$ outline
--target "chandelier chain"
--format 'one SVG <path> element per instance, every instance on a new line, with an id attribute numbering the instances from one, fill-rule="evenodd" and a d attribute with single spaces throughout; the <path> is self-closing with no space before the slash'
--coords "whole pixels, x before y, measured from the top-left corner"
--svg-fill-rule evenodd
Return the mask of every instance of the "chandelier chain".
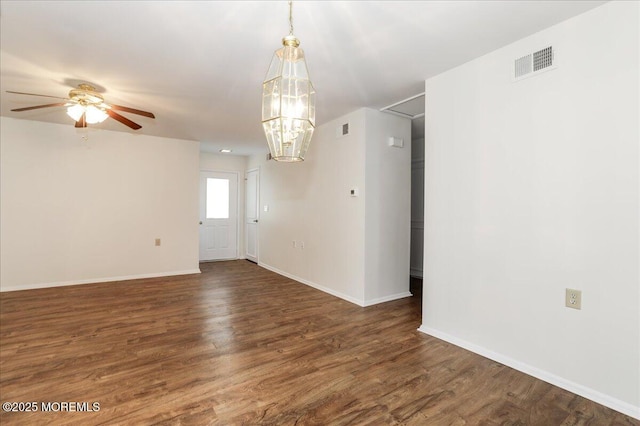
<path id="1" fill-rule="evenodd" d="M 289 35 L 293 35 L 293 27 L 292 8 L 292 1 L 289 1 L 289 15 L 290 31 Z"/>

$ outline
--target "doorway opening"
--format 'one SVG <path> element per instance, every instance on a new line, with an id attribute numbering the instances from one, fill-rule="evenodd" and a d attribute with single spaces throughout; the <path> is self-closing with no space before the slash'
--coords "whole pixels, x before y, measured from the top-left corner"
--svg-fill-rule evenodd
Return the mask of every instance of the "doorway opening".
<path id="1" fill-rule="evenodd" d="M 411 231 L 410 254 L 410 290 L 413 295 L 422 296 L 424 229 L 424 178 L 425 156 L 425 92 L 423 92 L 383 108 L 379 111 L 381 111 L 411 119 Z"/>

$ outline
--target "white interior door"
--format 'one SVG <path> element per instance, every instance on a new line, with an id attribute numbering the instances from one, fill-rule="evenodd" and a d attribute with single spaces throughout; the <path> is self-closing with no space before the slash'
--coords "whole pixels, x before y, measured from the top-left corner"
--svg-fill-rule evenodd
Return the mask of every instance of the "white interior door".
<path id="1" fill-rule="evenodd" d="M 201 171 L 200 180 L 200 261 L 204 261 L 228 259 L 235 259 L 239 256 L 237 252 L 238 228 L 238 206 L 238 178 L 237 173 Z"/>
<path id="2" fill-rule="evenodd" d="M 259 209 L 259 170 L 255 169 L 246 172 L 246 185 L 245 192 L 246 196 L 245 205 L 245 209 L 246 213 L 245 217 L 246 253 L 245 255 L 248 260 L 258 263 L 258 231 Z"/>

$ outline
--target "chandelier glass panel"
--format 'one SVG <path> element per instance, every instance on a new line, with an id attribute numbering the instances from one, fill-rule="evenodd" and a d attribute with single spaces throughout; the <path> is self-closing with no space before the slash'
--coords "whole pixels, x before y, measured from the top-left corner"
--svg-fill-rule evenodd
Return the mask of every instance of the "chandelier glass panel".
<path id="1" fill-rule="evenodd" d="M 310 80 L 303 50 L 299 47 L 300 41 L 293 35 L 292 14 L 292 3 L 289 1 L 290 13 L 290 34 L 282 39 L 283 47 L 275 52 L 265 79 L 263 83 L 262 108 L 262 122 L 267 141 L 272 158 L 278 161 L 294 162 L 303 160 L 310 143 L 315 126 L 315 105 L 316 93 Z"/>

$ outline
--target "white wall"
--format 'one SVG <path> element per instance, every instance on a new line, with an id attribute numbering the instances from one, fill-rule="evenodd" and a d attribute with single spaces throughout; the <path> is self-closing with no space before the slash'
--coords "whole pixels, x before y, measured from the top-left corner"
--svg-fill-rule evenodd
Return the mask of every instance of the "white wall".
<path id="1" fill-rule="evenodd" d="M 246 257 L 245 243 L 244 227 L 245 215 L 245 175 L 247 168 L 248 157 L 244 156 L 215 154 L 212 153 L 200 152 L 200 171 L 220 171 L 237 173 L 238 177 L 238 250 L 240 260 Z"/>
<path id="2" fill-rule="evenodd" d="M 1 211 L 1 273 L 0 286 L 3 291 L 57 285 L 198 272 L 198 143 L 117 132 L 88 130 L 88 142 L 81 139 L 85 131 L 78 131 L 72 126 L 13 119 L 2 117 L 0 123 Z M 155 247 L 155 238 L 161 238 L 161 246 Z"/>
<path id="3" fill-rule="evenodd" d="M 639 140 L 639 6 L 638 2 L 611 2 L 426 81 L 425 266 L 422 331 L 476 351 L 626 413 L 640 417 Z M 510 75 L 514 58 L 553 44 L 557 52 L 558 68 L 513 84 Z M 566 287 L 582 290 L 582 311 L 564 308 L 564 295 Z"/>
<path id="4" fill-rule="evenodd" d="M 260 166 L 260 265 L 357 304 L 366 305 L 409 295 L 408 264 L 408 241 L 409 218 L 403 223 L 403 229 L 394 234 L 397 227 L 396 220 L 381 221 L 394 211 L 409 211 L 409 202 L 400 195 L 388 195 L 394 182 L 406 182 L 406 186 L 396 191 L 400 194 L 409 193 L 410 149 L 398 150 L 397 156 L 408 156 L 404 170 L 396 170 L 403 162 L 396 158 L 376 171 L 373 166 L 367 171 L 366 159 L 376 160 L 391 149 L 383 145 L 388 136 L 403 136 L 408 140 L 405 129 L 398 127 L 397 117 L 382 115 L 376 111 L 361 109 L 320 126 L 316 130 L 306 159 L 303 163 L 290 164 L 266 161 L 264 155 L 251 157 L 248 168 Z M 391 268 L 382 276 L 365 278 L 365 261 L 366 251 L 365 230 L 367 226 L 388 246 L 369 250 L 370 259 L 390 252 L 393 258 L 384 260 Z M 371 205 L 378 205 L 383 197 L 390 197 L 391 205 L 380 206 L 379 212 L 365 212 L 371 196 Z M 348 122 L 350 131 L 348 136 L 336 137 L 336 128 Z M 374 173 L 390 173 L 385 183 L 378 185 Z M 359 197 L 350 197 L 351 188 L 359 189 Z M 407 263 L 399 276 L 398 266 Z M 400 241 L 406 233 L 406 243 Z M 270 211 L 263 211 L 266 204 Z M 373 267 L 370 260 L 366 265 Z M 398 289 L 404 285 L 404 292 Z"/>
<path id="5" fill-rule="evenodd" d="M 266 161 L 264 156 L 251 157 L 249 168 L 260 166 L 260 192 L 261 206 L 268 205 L 269 211 L 260 210 L 259 264 L 353 302 L 362 304 L 364 300 L 364 279 L 365 139 L 365 111 L 360 110 L 341 118 L 317 127 L 304 163 L 281 163 L 273 161 Z M 350 122 L 350 135 L 336 139 L 335 128 L 345 122 Z M 355 198 L 349 196 L 350 187 L 359 187 L 362 196 Z"/>
<path id="6" fill-rule="evenodd" d="M 366 109 L 366 153 L 365 157 L 366 179 L 365 230 L 365 304 L 373 304 L 388 300 L 409 296 L 410 268 L 411 174 L 411 120 L 371 109 Z M 401 138 L 404 144 L 402 148 L 389 146 L 389 137 Z"/>

